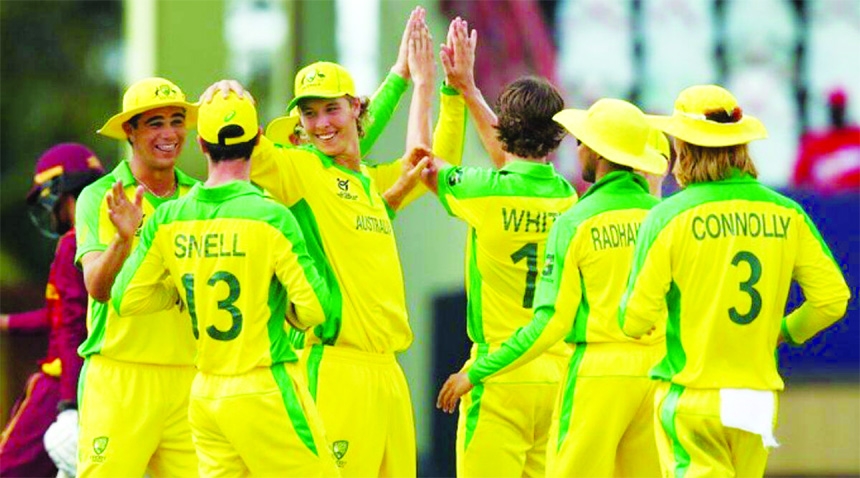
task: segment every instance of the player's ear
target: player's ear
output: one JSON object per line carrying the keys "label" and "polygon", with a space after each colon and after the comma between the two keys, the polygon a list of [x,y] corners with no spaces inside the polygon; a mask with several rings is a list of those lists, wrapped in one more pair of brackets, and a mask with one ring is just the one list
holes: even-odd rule
{"label": "player's ear", "polygon": [[200,136],[197,136],[197,141],[200,147],[202,152],[206,155],[210,154],[209,153],[208,148],[206,144],[202,139]]}

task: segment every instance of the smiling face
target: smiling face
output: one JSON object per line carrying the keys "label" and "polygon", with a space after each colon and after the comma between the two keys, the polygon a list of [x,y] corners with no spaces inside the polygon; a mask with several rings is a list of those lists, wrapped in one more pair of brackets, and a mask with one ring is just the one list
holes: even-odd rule
{"label": "smiling face", "polygon": [[357,126],[357,120],[360,114],[360,103],[358,99],[345,96],[331,99],[317,98],[310,98],[302,100],[298,105],[301,115],[302,126],[310,142],[326,155],[334,157],[349,153],[353,148],[357,151],[359,138]]}
{"label": "smiling face", "polygon": [[147,111],[141,114],[137,121],[136,127],[127,122],[123,126],[133,149],[134,158],[151,170],[165,170],[173,168],[184,144],[187,132],[185,122],[185,111],[182,107],[168,106]]}

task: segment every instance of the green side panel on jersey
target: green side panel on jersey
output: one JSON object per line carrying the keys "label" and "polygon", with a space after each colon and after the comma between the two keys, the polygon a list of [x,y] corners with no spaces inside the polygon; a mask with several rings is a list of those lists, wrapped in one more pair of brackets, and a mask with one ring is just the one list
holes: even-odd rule
{"label": "green side panel on jersey", "polygon": [[570,360],[567,374],[567,378],[564,385],[561,408],[559,415],[559,426],[557,446],[557,451],[560,450],[563,443],[569,430],[571,416],[573,412],[575,388],[579,369],[581,364],[587,347],[587,343],[578,343]]}
{"label": "green side panel on jersey", "polygon": [[319,456],[314,440],[313,435],[303,409],[294,389],[283,363],[271,365],[273,377],[281,392],[282,399],[295,431],[301,440],[305,445],[314,455]]}
{"label": "green side panel on jersey", "polygon": [[477,233],[474,228],[470,228],[470,236],[471,234],[469,257],[469,284],[467,298],[467,332],[470,339],[473,343],[483,344],[485,342],[483,330],[482,299],[482,276],[477,264]]}
{"label": "green side panel on jersey", "polygon": [[587,342],[586,332],[590,309],[587,297],[586,288],[584,277],[580,276],[580,285],[582,293],[579,307],[576,313],[573,330],[571,334],[566,341],[579,344]]}
{"label": "green side panel on jersey", "polygon": [[[464,445],[464,450],[467,448],[475,432],[479,419],[482,396],[485,388],[484,384],[475,385],[470,394],[471,403],[467,413],[465,422],[466,426]],[[478,347],[476,359],[487,355],[489,348],[488,344],[480,343]]]}
{"label": "green side panel on jersey", "polygon": [[268,297],[268,305],[270,312],[270,316],[267,322],[267,329],[270,345],[270,355],[272,363],[287,362],[293,362],[297,361],[297,357],[292,349],[290,337],[285,327],[287,325],[285,319],[288,296],[287,291],[276,276],[273,276],[270,282]]}
{"label": "green side panel on jersey", "polygon": [[330,316],[326,318],[325,322],[315,327],[314,332],[324,345],[334,345],[338,338],[342,323],[342,295],[337,278],[324,250],[320,230],[312,210],[306,200],[302,199],[290,207],[303,233],[309,254],[314,260],[318,270],[328,286],[330,293]]}
{"label": "green side panel on jersey", "polygon": [[310,393],[315,402],[316,401],[319,377],[319,368],[321,363],[324,350],[324,346],[320,344],[315,344],[305,353],[309,353],[307,364],[308,384]]}
{"label": "green side panel on jersey", "polygon": [[109,306],[107,303],[97,302],[90,297],[89,300],[91,323],[91,329],[88,336],[78,349],[78,354],[85,358],[91,355],[100,353],[105,339],[107,325],[106,320]]}
{"label": "green side panel on jersey", "polygon": [[675,467],[673,475],[676,478],[683,478],[686,474],[690,465],[690,456],[680,443],[675,424],[677,408],[680,397],[684,390],[683,386],[676,384],[671,384],[669,391],[659,411],[660,422],[664,430],[669,437],[672,444],[673,453],[675,462]]}
{"label": "green side panel on jersey", "polygon": [[667,320],[666,341],[667,354],[658,364],[653,367],[649,374],[650,377],[669,381],[676,375],[683,370],[686,364],[686,356],[681,338],[681,292],[673,280],[666,295],[667,310],[668,314]]}

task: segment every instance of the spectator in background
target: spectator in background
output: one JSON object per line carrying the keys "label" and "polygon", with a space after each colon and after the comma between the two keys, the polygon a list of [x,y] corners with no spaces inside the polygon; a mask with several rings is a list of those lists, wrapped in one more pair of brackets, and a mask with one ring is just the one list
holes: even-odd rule
{"label": "spectator in background", "polygon": [[[58,465],[62,472],[74,476],[77,445],[77,383],[83,361],[75,351],[86,337],[86,314],[87,296],[82,273],[73,263],[76,250],[75,221],[75,208],[77,197],[83,188],[104,174],[104,169],[94,153],[83,145],[66,142],[50,148],[38,159],[33,186],[26,197],[31,218],[45,235],[59,240],[51,267],[45,294],[46,306],[34,311],[0,316],[0,331],[15,333],[49,332],[48,351],[39,368],[28,380],[25,393],[16,403],[0,440],[0,476],[56,476]],[[49,439],[43,445],[43,438],[50,427]]]}
{"label": "spectator in background", "polygon": [[829,94],[828,103],[830,118],[830,126],[826,130],[810,131],[802,136],[792,182],[795,187],[812,189],[822,192],[855,191],[860,190],[860,126],[847,123],[847,96],[844,90],[836,89]]}

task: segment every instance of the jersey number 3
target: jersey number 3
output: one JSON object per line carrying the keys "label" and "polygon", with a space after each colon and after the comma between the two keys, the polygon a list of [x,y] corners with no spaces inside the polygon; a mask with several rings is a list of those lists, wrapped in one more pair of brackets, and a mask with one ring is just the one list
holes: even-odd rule
{"label": "jersey number 3", "polygon": [[[240,284],[235,275],[225,271],[217,271],[207,280],[207,285],[213,286],[220,282],[225,282],[228,287],[228,296],[217,303],[218,309],[227,311],[231,315],[232,321],[231,327],[226,330],[221,330],[212,325],[206,328],[207,335],[216,340],[227,341],[235,339],[242,330],[243,320],[242,313],[234,304],[240,294]],[[192,320],[192,326],[195,339],[199,339],[198,321],[194,293],[194,275],[189,273],[182,276],[182,282],[186,292],[186,299],[190,316]]]}
{"label": "jersey number 3", "polygon": [[753,253],[746,251],[740,251],[732,259],[732,265],[737,267],[740,262],[746,262],[750,268],[750,275],[748,279],[739,284],[740,290],[750,296],[751,302],[749,311],[741,315],[735,307],[731,307],[728,311],[730,319],[735,323],[742,325],[747,325],[756,319],[760,313],[762,305],[762,298],[759,292],[754,287],[761,278],[762,268],[760,261]]}

